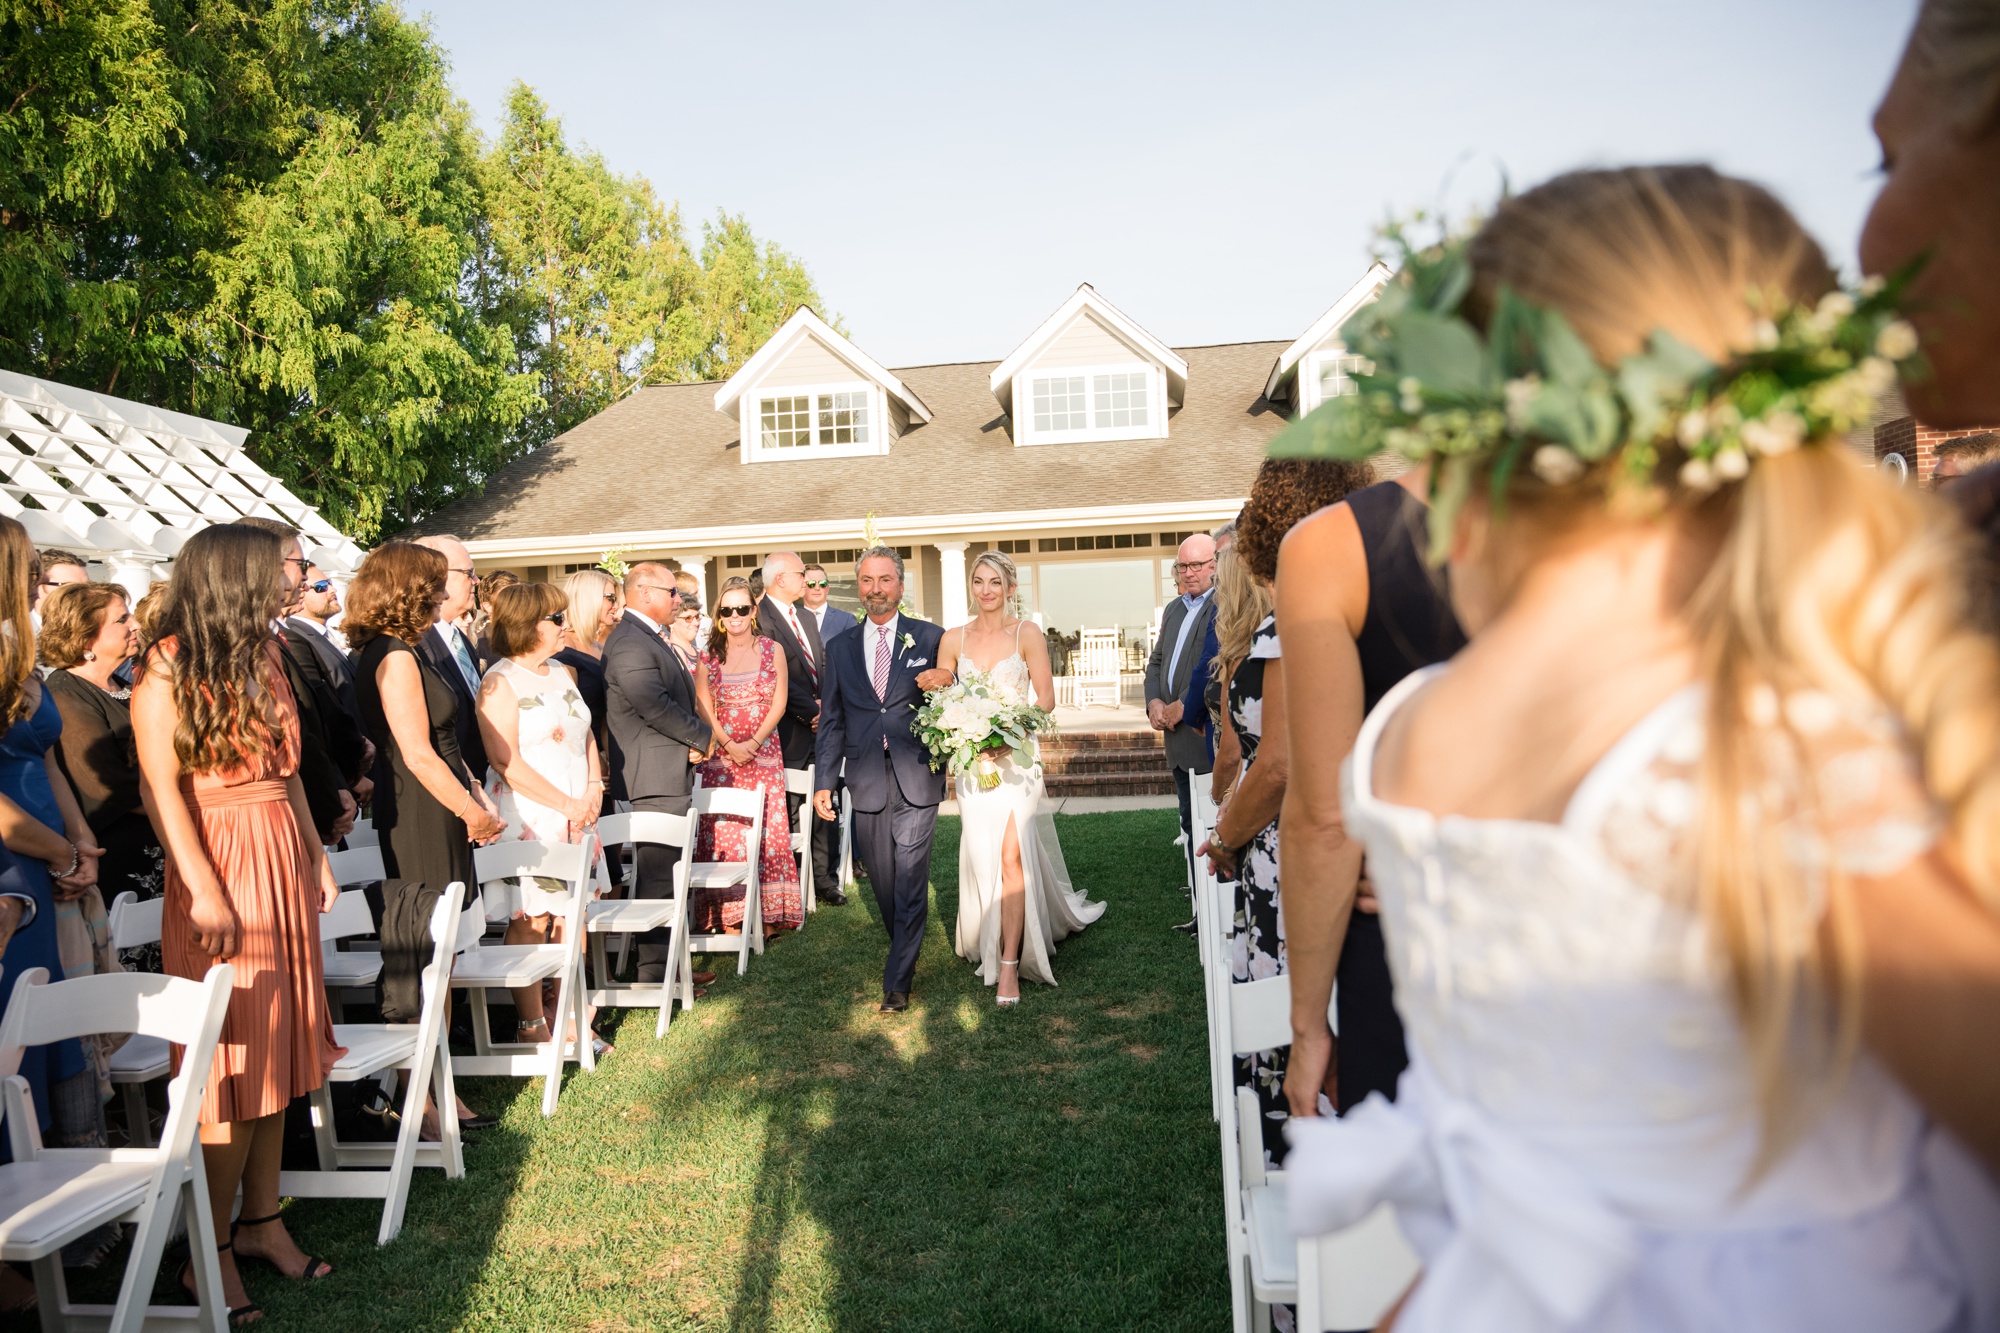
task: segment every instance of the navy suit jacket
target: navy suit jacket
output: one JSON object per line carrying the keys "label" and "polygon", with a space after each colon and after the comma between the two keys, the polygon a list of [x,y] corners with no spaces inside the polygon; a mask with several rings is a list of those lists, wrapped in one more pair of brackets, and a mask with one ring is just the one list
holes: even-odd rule
{"label": "navy suit jacket", "polygon": [[820,635],[823,643],[829,643],[840,633],[856,627],[858,623],[854,615],[837,606],[829,605],[824,610],[824,615],[820,628]]}
{"label": "navy suit jacket", "polygon": [[845,761],[845,778],[857,811],[877,812],[886,808],[892,780],[911,806],[935,806],[945,798],[947,775],[931,769],[929,753],[913,731],[914,716],[924,697],[915,676],[936,666],[943,627],[906,617],[899,622],[885,699],[876,695],[864,649],[871,627],[867,622],[843,632],[826,644],[827,669],[821,677],[821,712],[815,747],[816,789],[835,790]]}

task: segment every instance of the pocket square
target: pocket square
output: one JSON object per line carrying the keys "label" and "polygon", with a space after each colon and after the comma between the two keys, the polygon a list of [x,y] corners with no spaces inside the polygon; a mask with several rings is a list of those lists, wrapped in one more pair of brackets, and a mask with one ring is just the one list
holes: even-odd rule
{"label": "pocket square", "polygon": [[929,666],[929,662],[927,658],[905,658],[903,664],[906,668],[919,669]]}

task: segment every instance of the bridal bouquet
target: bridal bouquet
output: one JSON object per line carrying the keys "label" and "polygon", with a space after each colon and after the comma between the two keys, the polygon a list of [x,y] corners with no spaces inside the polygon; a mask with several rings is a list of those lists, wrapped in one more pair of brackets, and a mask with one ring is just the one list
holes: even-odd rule
{"label": "bridal bouquet", "polygon": [[972,672],[948,686],[928,693],[916,716],[916,733],[931,753],[933,770],[948,763],[951,774],[973,773],[981,790],[994,790],[1002,781],[999,764],[1009,751],[1016,754],[1024,765],[1031,761],[1027,749],[1029,735],[1056,729],[1052,715],[980,673]]}

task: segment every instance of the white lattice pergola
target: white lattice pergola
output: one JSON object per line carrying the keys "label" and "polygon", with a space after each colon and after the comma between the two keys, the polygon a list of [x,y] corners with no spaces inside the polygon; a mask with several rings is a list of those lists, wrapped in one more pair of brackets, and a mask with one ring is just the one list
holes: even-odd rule
{"label": "white lattice pergola", "polygon": [[36,546],[69,548],[103,563],[112,579],[141,594],[194,531],[249,515],[276,518],[299,528],[306,551],[331,575],[349,576],[362,559],[360,549],[248,457],[242,448],[245,429],[0,370],[0,512],[21,521]]}

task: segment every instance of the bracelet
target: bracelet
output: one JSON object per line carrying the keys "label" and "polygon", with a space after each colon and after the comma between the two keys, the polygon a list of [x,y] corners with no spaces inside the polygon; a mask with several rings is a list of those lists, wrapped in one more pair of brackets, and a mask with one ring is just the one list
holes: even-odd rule
{"label": "bracelet", "polygon": [[[66,879],[75,875],[81,865],[82,855],[79,847],[73,842],[69,844],[72,850],[72,861],[67,869],[52,877],[56,879]],[[54,862],[49,863],[52,867]]]}
{"label": "bracelet", "polygon": [[467,789],[465,793],[465,801],[454,817],[463,821],[465,815],[474,803],[474,797],[471,790]]}

